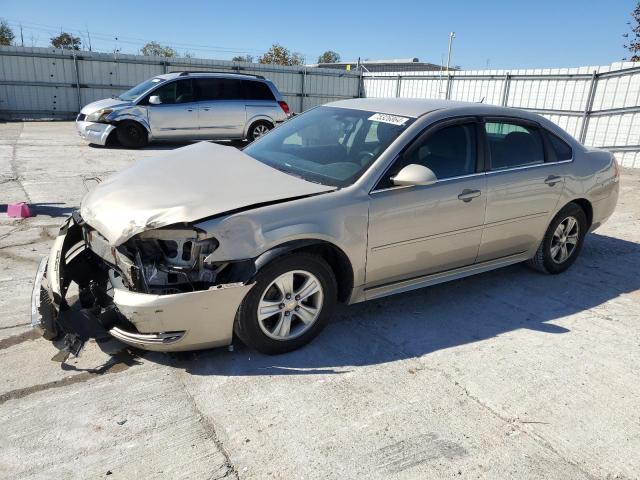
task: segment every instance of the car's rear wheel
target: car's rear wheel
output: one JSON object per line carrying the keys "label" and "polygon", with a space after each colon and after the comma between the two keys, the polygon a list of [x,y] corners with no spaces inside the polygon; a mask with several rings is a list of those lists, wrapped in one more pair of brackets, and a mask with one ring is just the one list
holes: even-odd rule
{"label": "car's rear wheel", "polygon": [[146,129],[136,122],[132,121],[124,121],[116,128],[116,135],[118,140],[121,145],[127,148],[143,148],[148,142],[148,135]]}
{"label": "car's rear wheel", "polygon": [[540,245],[534,257],[526,263],[530,266],[544,273],[555,274],[563,272],[571,266],[576,259],[581,249],[588,227],[586,215],[580,206],[574,203],[569,203],[556,215],[550,224]]}
{"label": "car's rear wheel", "polygon": [[279,258],[258,272],[254,285],[243,301],[236,316],[235,331],[238,337],[247,345],[265,354],[278,354],[294,350],[306,344],[319,334],[329,320],[336,303],[337,290],[335,277],[330,267],[321,257],[304,253],[294,253],[285,257]]}
{"label": "car's rear wheel", "polygon": [[272,124],[266,121],[259,121],[251,125],[249,129],[248,140],[253,141],[265,135],[273,128]]}

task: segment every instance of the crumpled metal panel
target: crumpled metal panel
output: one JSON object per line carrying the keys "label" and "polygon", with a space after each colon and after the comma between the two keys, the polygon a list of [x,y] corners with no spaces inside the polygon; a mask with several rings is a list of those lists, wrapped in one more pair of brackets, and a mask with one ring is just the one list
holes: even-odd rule
{"label": "crumpled metal panel", "polygon": [[144,231],[177,223],[190,222],[231,211],[264,203],[332,191],[335,187],[312,183],[277,170],[259,162],[235,148],[206,142],[200,142],[171,152],[162,156],[138,160],[127,169],[105,180],[86,195],[81,204],[81,217],[105,237],[111,245],[118,246],[135,235]]}

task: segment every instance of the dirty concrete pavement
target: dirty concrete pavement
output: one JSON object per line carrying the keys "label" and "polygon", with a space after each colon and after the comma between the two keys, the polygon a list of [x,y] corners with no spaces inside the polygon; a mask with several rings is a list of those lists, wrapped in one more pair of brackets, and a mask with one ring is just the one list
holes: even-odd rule
{"label": "dirty concrete pavement", "polygon": [[94,182],[140,158],[177,146],[153,145],[141,151],[89,147],[80,141],[71,122],[0,123],[0,205],[23,199],[36,206],[38,216],[21,221],[0,216],[0,478],[323,478],[589,478],[640,478],[640,170],[623,170],[620,203],[613,219],[589,238],[577,263],[562,276],[545,276],[517,266],[373,302],[341,308],[332,324],[305,349],[277,357],[265,357],[236,343],[234,351],[222,349],[176,355],[155,354],[126,349],[119,342],[90,343],[80,357],[62,365],[49,360],[57,352],[51,344],[33,334],[29,326],[31,284],[40,257],[47,253],[58,226]]}

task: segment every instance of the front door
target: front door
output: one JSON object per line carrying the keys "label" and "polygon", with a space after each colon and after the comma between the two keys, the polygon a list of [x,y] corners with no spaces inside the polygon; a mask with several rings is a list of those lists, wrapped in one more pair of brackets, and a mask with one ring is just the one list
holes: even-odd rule
{"label": "front door", "polygon": [[185,140],[197,138],[198,134],[198,113],[194,100],[193,87],[191,79],[181,79],[169,83],[160,87],[150,94],[150,96],[159,96],[161,103],[156,105],[152,104],[147,105],[151,130],[154,139],[171,140]]}
{"label": "front door", "polygon": [[551,157],[545,146],[543,133],[537,125],[515,120],[499,119],[487,119],[484,125],[489,153],[489,163],[487,175],[487,206],[484,230],[478,258],[479,262],[520,254],[537,247],[551,219],[563,189],[568,163]]}
{"label": "front door", "polygon": [[221,78],[194,79],[198,104],[199,138],[206,139],[222,139],[243,138],[246,120],[246,109],[241,80]]}
{"label": "front door", "polygon": [[[466,266],[475,262],[480,244],[485,213],[486,195],[486,180],[477,160],[477,123],[471,119],[463,119],[438,126],[419,137],[399,158],[371,194],[366,281],[368,288],[374,287]],[[390,179],[402,168],[410,164],[421,164],[431,169],[439,180],[435,184],[427,186],[395,187]]]}

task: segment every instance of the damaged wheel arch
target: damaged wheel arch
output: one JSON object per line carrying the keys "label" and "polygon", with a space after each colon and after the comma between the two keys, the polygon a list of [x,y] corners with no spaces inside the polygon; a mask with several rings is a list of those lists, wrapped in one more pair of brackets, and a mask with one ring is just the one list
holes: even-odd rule
{"label": "damaged wheel arch", "polygon": [[336,277],[338,284],[338,300],[341,302],[347,302],[353,289],[354,281],[354,272],[351,262],[345,252],[336,245],[325,240],[317,239],[302,239],[287,242],[272,248],[259,256],[253,261],[255,268],[255,272],[249,280],[253,280],[257,272],[273,261],[290,253],[299,252],[304,252],[317,255],[324,259],[332,269]]}

